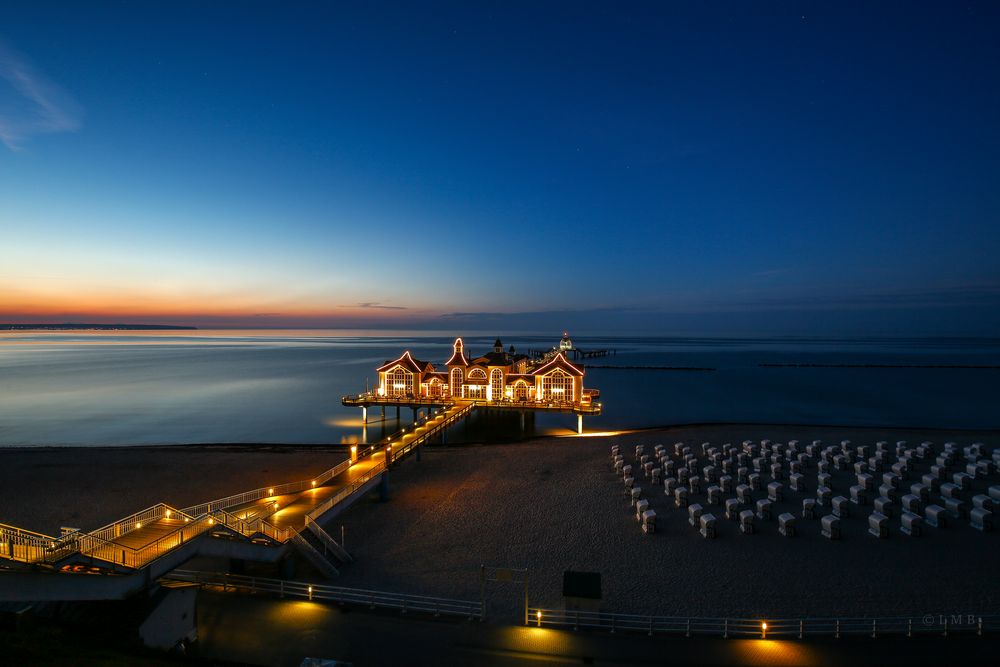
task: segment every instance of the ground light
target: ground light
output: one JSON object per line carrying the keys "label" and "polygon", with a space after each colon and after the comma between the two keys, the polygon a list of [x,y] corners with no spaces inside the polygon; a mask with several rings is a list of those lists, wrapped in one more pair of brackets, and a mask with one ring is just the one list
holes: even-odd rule
{"label": "ground light", "polygon": [[766,640],[767,623],[762,621],[761,626],[761,638]]}
{"label": "ground light", "polygon": [[536,612],[537,623],[539,628],[541,625],[542,613],[540,610]]}

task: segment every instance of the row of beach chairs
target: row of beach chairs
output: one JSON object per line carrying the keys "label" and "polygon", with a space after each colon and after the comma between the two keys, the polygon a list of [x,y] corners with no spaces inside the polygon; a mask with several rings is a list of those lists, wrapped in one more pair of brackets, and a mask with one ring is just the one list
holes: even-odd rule
{"label": "row of beach chairs", "polygon": [[[673,457],[683,457],[684,466],[678,467],[665,446],[655,445],[652,460],[642,445],[636,445],[635,456],[639,468],[654,485],[659,485],[661,476],[677,473],[677,477],[667,476],[662,481],[666,495],[672,495],[677,508],[689,508],[689,522],[706,537],[714,537],[716,517],[704,511],[700,504],[689,505],[689,494],[701,493],[701,479],[705,479],[707,502],[711,505],[724,505],[726,518],[738,520],[742,532],[753,535],[755,519],[770,520],[772,503],[783,500],[784,485],[776,480],[783,478],[783,457],[796,457],[790,463],[789,487],[795,491],[805,491],[804,475],[800,472],[818,452],[817,499],[803,499],[802,518],[811,520],[817,516],[816,506],[831,506],[832,513],[821,517],[822,534],[832,540],[840,537],[840,520],[849,516],[849,505],[866,506],[873,495],[875,478],[871,472],[883,470],[890,455],[887,442],[876,443],[873,456],[855,463],[851,457],[866,458],[870,450],[867,446],[852,447],[850,441],[841,441],[839,448],[815,441],[799,453],[797,441],[790,441],[787,447],[765,440],[758,444],[744,440],[741,449],[725,444],[721,449],[702,443],[702,456],[710,457],[700,476],[690,474],[688,466],[697,470],[697,457],[685,443],[675,443]],[[966,447],[959,453],[956,443],[946,443],[931,469],[901,500],[901,533],[919,536],[924,517],[929,526],[944,527],[949,518],[968,518],[973,528],[983,531],[992,529],[993,504],[1000,501],[1000,486],[991,486],[988,493],[973,496],[973,509],[967,512],[960,496],[970,490],[972,480],[989,476],[1000,465],[1000,450],[994,452],[991,459],[984,458],[985,450],[981,443]],[[896,443],[896,462],[889,464],[891,471],[883,473],[878,497],[874,499],[874,511],[869,516],[869,533],[877,537],[888,536],[888,520],[893,514],[900,484],[912,472],[914,459],[925,460],[934,455],[933,443],[925,442],[915,449],[908,449],[904,440]],[[745,463],[751,455],[755,471],[768,466],[773,481],[767,485],[767,499],[756,500],[755,509],[741,509],[754,503],[750,492],[761,490],[761,473],[749,473],[748,465],[737,468],[736,498],[722,499],[722,493],[731,493],[734,481],[729,473],[734,464]],[[636,507],[641,497],[641,490],[634,487],[633,466],[625,464],[620,445],[611,447],[614,470],[623,474],[627,495]],[[851,463],[858,482],[849,489],[850,499],[840,495],[834,497],[829,466],[845,471]],[[637,508],[636,517],[646,532],[655,531],[655,513],[644,500],[641,511]],[[795,535],[795,516],[786,512],[778,517],[780,534],[788,536]],[[953,469],[960,455],[965,461],[964,471],[952,473],[951,482],[941,482],[941,477]],[[932,489],[943,495],[944,507],[928,503]]]}

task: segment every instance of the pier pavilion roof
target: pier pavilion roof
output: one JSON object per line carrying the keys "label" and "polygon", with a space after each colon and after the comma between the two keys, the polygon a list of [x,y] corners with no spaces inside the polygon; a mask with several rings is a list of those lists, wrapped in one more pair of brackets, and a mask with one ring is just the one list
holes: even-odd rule
{"label": "pier pavilion roof", "polygon": [[398,365],[412,372],[417,373],[431,372],[435,369],[431,363],[413,359],[409,351],[405,351],[398,359],[387,362],[376,370],[379,372],[387,371]]}
{"label": "pier pavilion roof", "polygon": [[447,366],[469,366],[469,362],[466,358],[463,350],[461,346],[457,346],[454,351],[450,359],[444,364]]}
{"label": "pier pavilion roof", "polygon": [[546,374],[554,368],[560,368],[572,375],[580,377],[584,376],[584,371],[571,363],[567,360],[564,354],[560,351],[555,354],[552,359],[543,365],[530,371],[534,375]]}

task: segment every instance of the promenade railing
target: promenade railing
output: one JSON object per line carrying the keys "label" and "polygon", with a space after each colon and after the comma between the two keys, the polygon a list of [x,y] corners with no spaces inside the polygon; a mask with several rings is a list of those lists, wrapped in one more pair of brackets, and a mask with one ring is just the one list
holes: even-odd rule
{"label": "promenade railing", "polygon": [[404,613],[414,612],[482,619],[482,604],[478,601],[473,601],[352,588],[221,573],[211,573],[183,570],[174,570],[163,578],[196,583],[205,586],[221,587],[225,590],[233,589],[242,592],[273,594],[283,597],[292,597],[366,606],[370,608],[395,609]]}
{"label": "promenade railing", "polygon": [[929,614],[921,616],[909,616],[872,618],[868,617],[769,619],[678,617],[528,607],[526,623],[531,626],[582,629],[612,632],[643,632],[650,635],[713,636],[728,638],[786,638],[868,636],[873,638],[888,636],[946,635],[950,633],[975,634],[994,633],[1000,631],[1000,614]]}

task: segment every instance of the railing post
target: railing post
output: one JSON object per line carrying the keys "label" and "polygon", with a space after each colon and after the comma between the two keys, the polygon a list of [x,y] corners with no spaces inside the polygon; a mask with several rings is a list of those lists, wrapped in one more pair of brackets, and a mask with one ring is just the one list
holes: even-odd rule
{"label": "railing post", "polygon": [[907,638],[911,638],[912,636],[912,619],[911,617],[908,621]]}
{"label": "railing post", "polygon": [[803,639],[804,633],[804,621],[800,619],[799,624],[799,633],[798,637],[799,639]]}
{"label": "railing post", "polygon": [[982,636],[983,632],[983,623],[981,615],[978,619],[977,624],[977,634],[978,636]]}
{"label": "railing post", "polygon": [[836,639],[840,639],[840,619],[836,619],[836,630],[835,637]]}
{"label": "railing post", "polygon": [[284,580],[282,579],[279,584],[279,596],[284,599]]}
{"label": "railing post", "polygon": [[876,627],[877,619],[873,619],[872,624],[872,633],[871,637],[874,639],[877,638],[877,632]]}
{"label": "railing post", "polygon": [[690,619],[687,619],[686,626],[686,631],[685,636],[689,638],[690,638],[691,634],[691,624]]}
{"label": "railing post", "polygon": [[943,635],[941,636],[947,637],[948,633],[948,620],[947,616],[944,620],[943,629]]}
{"label": "railing post", "polygon": [[649,618],[648,636],[652,636],[653,634],[653,617],[651,614]]}
{"label": "railing post", "polygon": [[724,622],[724,632],[723,637],[724,639],[728,639],[728,617]]}

